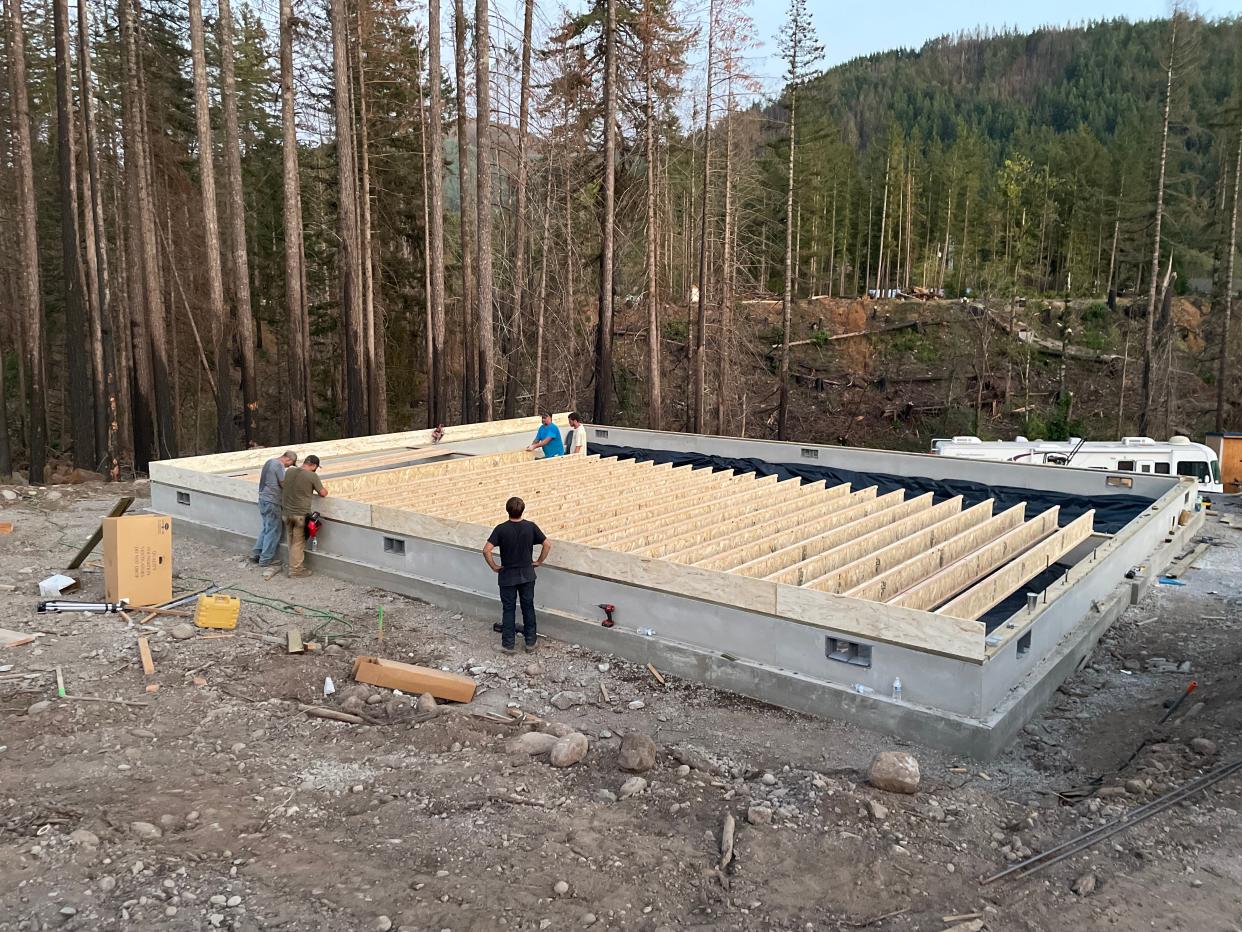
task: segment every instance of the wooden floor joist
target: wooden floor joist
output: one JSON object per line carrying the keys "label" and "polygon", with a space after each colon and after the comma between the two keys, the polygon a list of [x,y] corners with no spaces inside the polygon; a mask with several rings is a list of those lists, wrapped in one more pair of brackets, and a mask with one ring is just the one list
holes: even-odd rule
{"label": "wooden floor joist", "polygon": [[970,553],[989,543],[1022,523],[1025,516],[1025,503],[1019,503],[1011,508],[936,545],[912,557],[874,578],[844,592],[848,596],[876,601],[892,601],[900,595]]}
{"label": "wooden floor joist", "polygon": [[993,501],[989,499],[963,511],[959,511],[933,524],[903,536],[899,539],[805,584],[809,588],[827,592],[840,593],[870,580],[910,558],[955,536],[965,530],[975,527],[992,516]]}
{"label": "wooden floor joist", "polygon": [[663,558],[688,565],[735,550],[784,531],[802,528],[819,518],[834,514],[874,497],[874,488],[851,493],[847,484],[826,489],[822,496],[773,505],[754,512],[754,521],[731,533],[727,532],[705,543],[687,546],[665,554]]}
{"label": "wooden floor joist", "polygon": [[758,541],[708,564],[713,568],[756,578],[766,578],[846,540],[928,506],[930,500],[921,498],[905,501],[905,490],[895,490],[822,519],[805,528],[799,528]]}
{"label": "wooden floor joist", "polygon": [[841,528],[830,536],[822,535],[808,543],[808,556],[791,566],[764,578],[782,583],[800,586],[879,547],[884,546],[908,532],[919,529],[960,509],[960,499],[955,500],[956,504],[947,508],[933,505],[933,495],[929,492],[897,505],[898,514],[884,513],[872,516],[855,528]]}
{"label": "wooden floor joist", "polygon": [[879,495],[878,489],[726,470],[597,456],[541,458],[522,450],[410,465],[410,457],[433,452],[420,447],[341,457],[330,469],[374,469],[332,482],[333,497],[487,526],[503,519],[505,500],[515,495],[526,500],[526,514],[552,538],[657,560],[962,619],[975,620],[1091,535],[1091,512],[1058,530],[1059,509],[1052,508],[1027,521],[1024,502],[995,515],[991,498],[964,508],[961,496],[936,503],[931,492],[911,496],[903,488]]}
{"label": "wooden floor joist", "polygon": [[963,619],[977,619],[1017,590],[1026,582],[1038,575],[1091,535],[1093,527],[1094,511],[1090,510],[1076,519],[975,585],[936,610],[936,614]]}

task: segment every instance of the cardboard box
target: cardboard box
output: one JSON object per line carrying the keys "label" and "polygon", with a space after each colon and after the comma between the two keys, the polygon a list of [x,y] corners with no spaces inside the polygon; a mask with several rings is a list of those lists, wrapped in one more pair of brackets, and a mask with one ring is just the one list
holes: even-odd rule
{"label": "cardboard box", "polygon": [[476,687],[475,682],[470,677],[377,657],[359,656],[354,661],[353,674],[355,681],[387,688],[398,689],[407,694],[416,695],[427,693],[438,699],[466,703],[473,699]]}
{"label": "cardboard box", "polygon": [[132,515],[102,519],[104,556],[105,599],[112,602],[127,598],[132,606],[149,606],[162,604],[172,599],[172,520],[166,515]]}

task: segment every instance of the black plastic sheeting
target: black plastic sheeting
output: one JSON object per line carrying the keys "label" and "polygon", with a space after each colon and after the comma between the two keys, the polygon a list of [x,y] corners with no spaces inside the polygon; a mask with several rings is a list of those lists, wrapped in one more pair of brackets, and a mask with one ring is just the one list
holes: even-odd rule
{"label": "black plastic sheeting", "polygon": [[[704,468],[778,476],[783,480],[797,477],[804,482],[826,480],[829,486],[848,482],[854,490],[875,486],[879,495],[905,488],[911,496],[931,492],[936,503],[961,494],[965,508],[989,499],[995,499],[996,514],[1023,501],[1028,503],[1027,517],[1032,517],[1055,505],[1060,507],[1059,522],[1062,527],[1090,509],[1095,508],[1094,530],[1114,534],[1149,507],[1153,500],[1133,495],[1112,495],[1093,498],[1013,487],[988,485],[964,480],[937,480],[924,477],[862,472],[834,467],[771,463],[755,458],[733,458],[693,452],[689,453],[588,443],[588,452],[602,456]],[[989,634],[1026,604],[1026,592],[1040,592],[1061,577],[1064,570],[1054,566],[1028,582],[980,618]]]}
{"label": "black plastic sheeting", "polygon": [[828,485],[849,483],[854,490],[875,486],[879,496],[903,488],[912,496],[932,492],[936,503],[961,494],[966,508],[991,498],[996,501],[996,514],[1023,501],[1028,502],[1027,517],[1032,517],[1055,505],[1060,507],[1059,522],[1063,526],[1091,509],[1095,508],[1094,529],[1098,532],[1114,534],[1149,507],[1154,500],[1134,495],[1112,495],[1096,497],[1081,497],[1064,493],[985,484],[964,480],[949,479],[939,480],[923,477],[864,472],[827,466],[775,463],[753,458],[733,458],[693,452],[688,453],[590,443],[587,452],[609,457],[710,468],[714,471],[729,469],[763,476],[776,475],[783,480],[798,477],[804,482],[827,480]]}

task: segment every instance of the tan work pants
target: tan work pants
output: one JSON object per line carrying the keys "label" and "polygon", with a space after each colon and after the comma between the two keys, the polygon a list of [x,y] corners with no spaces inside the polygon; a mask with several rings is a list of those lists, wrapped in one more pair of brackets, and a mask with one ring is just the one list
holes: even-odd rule
{"label": "tan work pants", "polygon": [[298,573],[303,569],[306,539],[305,526],[305,517],[299,518],[285,518],[284,522],[288,537],[288,568],[290,574]]}

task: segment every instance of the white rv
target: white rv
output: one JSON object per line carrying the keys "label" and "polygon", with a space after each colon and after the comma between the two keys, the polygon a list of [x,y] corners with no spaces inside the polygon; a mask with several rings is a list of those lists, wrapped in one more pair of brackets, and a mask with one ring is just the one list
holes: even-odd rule
{"label": "white rv", "polygon": [[1028,440],[1020,436],[1013,441],[983,441],[973,436],[956,436],[950,439],[933,439],[930,453],[959,458],[1065,466],[1112,471],[1184,476],[1196,478],[1203,492],[1223,493],[1218,455],[1206,445],[1193,442],[1184,436],[1173,436],[1166,442],[1159,442],[1147,437],[1123,437],[1120,442],[1098,442],[1072,438],[1067,441]]}

